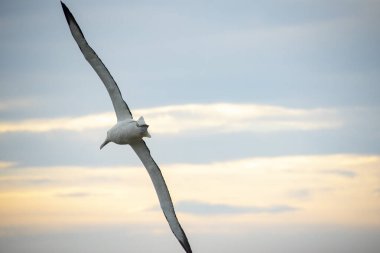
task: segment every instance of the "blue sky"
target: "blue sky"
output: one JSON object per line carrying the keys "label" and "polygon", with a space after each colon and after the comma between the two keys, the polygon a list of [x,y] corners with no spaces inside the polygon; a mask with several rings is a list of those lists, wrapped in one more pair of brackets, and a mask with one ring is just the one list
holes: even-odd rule
{"label": "blue sky", "polygon": [[[65,2],[76,18],[88,41],[111,72],[135,117],[143,115],[150,126],[152,137],[147,142],[166,179],[181,221],[195,252],[379,252],[380,196],[380,119],[380,63],[379,0],[352,1],[348,0],[318,1],[301,0],[267,1],[115,1],[69,1]],[[8,252],[78,252],[150,252],[180,252],[181,248],[175,240],[157,206],[157,200],[147,174],[130,148],[111,145],[99,152],[99,147],[115,120],[111,102],[102,83],[81,54],[68,29],[59,1],[0,1],[0,216],[0,248]]]}

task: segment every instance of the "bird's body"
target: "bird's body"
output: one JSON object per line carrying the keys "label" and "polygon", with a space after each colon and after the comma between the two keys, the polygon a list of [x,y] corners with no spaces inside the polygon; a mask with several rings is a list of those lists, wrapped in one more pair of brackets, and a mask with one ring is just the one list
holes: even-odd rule
{"label": "bird's body", "polygon": [[107,143],[112,142],[121,145],[129,144],[130,145],[135,143],[139,141],[144,137],[150,137],[150,134],[148,132],[148,125],[146,125],[144,120],[142,117],[137,121],[131,119],[127,119],[122,121],[117,122],[112,128],[107,131],[107,135],[106,139],[100,148],[103,148]]}
{"label": "bird's body", "polygon": [[186,252],[191,253],[192,251],[187,238],[176,216],[170,195],[164,179],[158,166],[153,159],[143,137],[151,137],[147,130],[148,126],[141,116],[137,121],[133,119],[132,114],[128,106],[123,99],[120,91],[115,81],[103,63],[92,48],[88,44],[80,28],[72,14],[63,2],[61,2],[64,13],[72,35],[77,43],[86,60],[87,60],[98,75],[105,86],[111,99],[117,118],[117,123],[111,129],[107,131],[107,135],[106,139],[100,147],[101,149],[110,142],[123,145],[126,144],[130,145],[142,162],[150,176],[158,197],[160,205],[172,231]]}

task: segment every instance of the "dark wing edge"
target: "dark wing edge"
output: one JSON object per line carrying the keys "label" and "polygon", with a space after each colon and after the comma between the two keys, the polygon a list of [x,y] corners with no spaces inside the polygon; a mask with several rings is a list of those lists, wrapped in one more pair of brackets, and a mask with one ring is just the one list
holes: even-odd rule
{"label": "dark wing edge", "polygon": [[74,17],[66,5],[61,1],[62,8],[71,32],[73,36],[85,58],[90,64],[98,75],[104,84],[111,98],[118,122],[119,121],[127,119],[132,118],[132,114],[127,104],[123,99],[119,88],[115,81],[106,67],[101,60],[87,42],[79,26]]}
{"label": "dark wing edge", "polygon": [[189,243],[185,233],[180,224],[176,216],[172,200],[166,184],[160,169],[151,156],[150,151],[145,142],[142,140],[136,143],[130,145],[131,146],[142,162],[146,168],[150,176],[159,199],[160,205],[166,218],[173,233],[176,237],[184,249],[187,253],[191,253],[192,251]]}

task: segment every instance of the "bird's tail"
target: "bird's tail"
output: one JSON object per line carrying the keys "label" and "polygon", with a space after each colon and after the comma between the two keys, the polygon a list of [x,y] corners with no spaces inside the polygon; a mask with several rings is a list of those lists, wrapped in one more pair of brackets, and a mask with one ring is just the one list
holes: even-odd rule
{"label": "bird's tail", "polygon": [[148,127],[149,125],[146,124],[144,118],[141,116],[137,121],[137,125],[140,127],[144,127],[144,126]]}

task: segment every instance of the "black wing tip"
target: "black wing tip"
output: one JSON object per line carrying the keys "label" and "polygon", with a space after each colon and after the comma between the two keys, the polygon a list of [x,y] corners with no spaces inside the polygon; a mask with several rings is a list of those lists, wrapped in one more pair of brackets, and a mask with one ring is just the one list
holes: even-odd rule
{"label": "black wing tip", "polygon": [[187,253],[192,253],[192,250],[188,241],[186,237],[185,241],[182,242],[181,240],[180,243],[186,252]]}
{"label": "black wing tip", "polygon": [[174,215],[181,231],[181,238],[176,234],[172,228],[172,227],[165,212],[164,211],[164,215],[169,224],[170,227],[173,233],[183,248],[186,252],[187,253],[192,253],[192,250],[189,242],[187,238],[186,234],[183,229],[180,223],[179,222],[174,210],[174,208],[173,206]]}
{"label": "black wing tip", "polygon": [[69,26],[69,28],[72,23],[78,28],[78,29],[82,36],[84,37],[84,35],[76,21],[73,15],[70,11],[68,7],[61,1],[60,0],[62,8],[67,22]]}
{"label": "black wing tip", "polygon": [[60,0],[62,8],[67,21],[69,23],[70,18],[71,20],[72,15],[70,11],[66,5],[61,1]]}
{"label": "black wing tip", "polygon": [[183,240],[181,240],[178,238],[177,238],[180,243],[186,252],[187,253],[192,253],[192,250],[186,235],[184,231],[181,226],[182,225],[179,225],[182,232],[183,238],[184,236]]}

